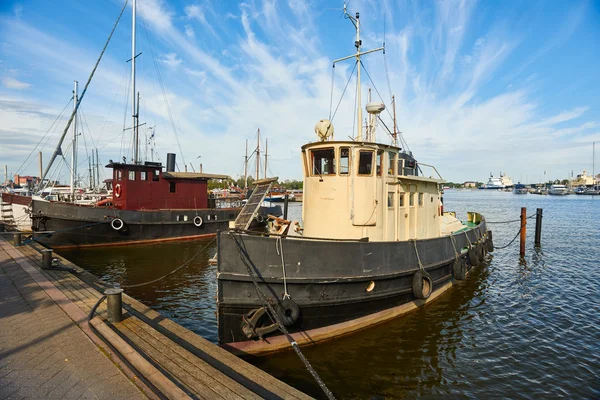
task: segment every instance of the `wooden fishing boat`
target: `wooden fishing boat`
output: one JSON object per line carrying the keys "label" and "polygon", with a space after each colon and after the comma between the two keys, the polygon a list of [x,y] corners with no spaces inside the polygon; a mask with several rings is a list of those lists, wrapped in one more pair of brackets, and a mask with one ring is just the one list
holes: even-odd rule
{"label": "wooden fishing boat", "polygon": [[219,343],[237,354],[263,354],[289,348],[291,341],[301,345],[313,344],[384,322],[432,301],[456,282],[465,278],[470,270],[481,263],[492,242],[483,215],[470,212],[464,224],[452,213],[443,211],[441,188],[445,182],[434,167],[418,162],[414,156],[397,145],[397,130],[394,123],[391,145],[378,142],[375,135],[378,115],[385,108],[382,103],[368,103],[369,123],[363,136],[360,84],[361,56],[371,51],[361,52],[359,15],[349,16],[356,28],[356,54],[340,60],[355,58],[358,70],[358,130],[354,140],[335,141],[332,122],[321,119],[315,128],[319,141],[304,145],[301,150],[304,178],[302,228],[295,222],[276,221],[279,225],[267,232],[256,232],[246,229],[253,212],[242,210],[231,230],[219,233],[217,257],[217,312]]}

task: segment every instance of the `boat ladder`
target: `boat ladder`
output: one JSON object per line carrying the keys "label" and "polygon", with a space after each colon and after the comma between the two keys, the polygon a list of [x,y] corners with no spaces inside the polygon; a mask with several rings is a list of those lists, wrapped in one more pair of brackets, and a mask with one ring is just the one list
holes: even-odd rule
{"label": "boat ladder", "polygon": [[235,229],[247,230],[252,222],[256,217],[259,214],[260,208],[266,196],[270,191],[273,184],[279,178],[269,178],[256,181],[252,193],[235,220]]}
{"label": "boat ladder", "polygon": [[0,202],[0,221],[3,222],[6,227],[10,229],[12,228],[16,228],[16,223],[14,219],[12,205],[11,203]]}

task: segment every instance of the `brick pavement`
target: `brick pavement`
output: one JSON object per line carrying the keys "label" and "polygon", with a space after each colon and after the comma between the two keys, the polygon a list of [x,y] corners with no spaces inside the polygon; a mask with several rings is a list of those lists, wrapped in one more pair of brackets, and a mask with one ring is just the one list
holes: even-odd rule
{"label": "brick pavement", "polygon": [[9,399],[137,399],[146,397],[100,350],[28,274],[4,250],[0,248],[0,400]]}

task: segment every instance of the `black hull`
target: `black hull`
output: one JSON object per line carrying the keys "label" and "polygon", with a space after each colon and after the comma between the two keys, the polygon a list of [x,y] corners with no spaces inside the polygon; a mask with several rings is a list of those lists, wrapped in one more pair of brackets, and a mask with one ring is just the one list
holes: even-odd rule
{"label": "black hull", "polygon": [[[162,210],[142,211],[118,210],[111,208],[94,207],[55,202],[48,202],[33,200],[32,205],[32,231],[39,232],[54,231],[50,234],[41,233],[35,237],[37,241],[53,248],[136,244],[159,241],[190,239],[206,236],[216,235],[217,231],[228,229],[228,223],[238,215],[239,209]],[[117,217],[124,222],[124,227],[118,230],[113,228],[111,221]],[[194,219],[197,215],[203,219],[200,227],[194,226]]]}
{"label": "black hull", "polygon": [[[467,232],[454,235],[454,244],[450,237],[422,240],[416,242],[371,242],[315,240],[283,238],[278,245],[277,239],[225,231],[219,235],[218,258],[218,286],[217,303],[219,340],[222,345],[240,353],[264,353],[277,350],[277,331],[264,336],[265,340],[250,338],[242,327],[243,317],[262,307],[253,281],[248,271],[248,267],[271,303],[278,307],[285,292],[281,256],[276,247],[282,246],[285,263],[287,292],[300,309],[298,319],[287,328],[292,333],[297,332],[299,338],[309,338],[302,344],[311,343],[334,336],[381,322],[391,314],[413,308],[426,302],[415,297],[412,286],[414,276],[419,270],[419,257],[425,270],[431,277],[433,285],[431,299],[452,285],[456,246],[462,259],[467,259],[466,249],[469,243],[483,242],[487,239],[485,223],[483,222]],[[271,324],[265,314],[261,325]],[[473,267],[467,262],[467,270]]]}

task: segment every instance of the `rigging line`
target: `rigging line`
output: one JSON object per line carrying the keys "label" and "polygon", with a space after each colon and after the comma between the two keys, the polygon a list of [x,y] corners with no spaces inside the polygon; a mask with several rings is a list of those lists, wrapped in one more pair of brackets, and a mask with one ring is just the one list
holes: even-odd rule
{"label": "rigging line", "polygon": [[154,49],[151,42],[149,38],[148,30],[146,26],[145,22],[142,18],[142,24],[143,24],[150,50],[153,61],[161,89],[168,113],[169,117],[174,133],[177,143],[184,165],[186,164],[185,157],[181,146],[173,116],[164,85],[164,82],[157,63]]}
{"label": "rigging line", "polygon": [[128,1],[126,0],[121,11],[117,20],[114,25],[110,34],[103,48],[99,57],[96,62],[92,71],[86,83],[81,95],[78,99],[70,118],[66,126],[60,139],[56,149],[53,154],[48,165],[41,178],[42,182],[54,161],[58,155],[60,147],[63,141],[77,111],[84,97],[89,85],[104,54],[113,35],[125,9],[127,5]]}
{"label": "rigging line", "polygon": [[108,114],[104,120],[102,127],[100,131],[99,137],[102,137],[105,128],[113,108],[121,89],[123,86],[126,75],[127,77],[128,68],[125,68],[119,86],[118,90],[116,91],[108,113]]}
{"label": "rigging line", "polygon": [[[71,103],[73,99],[73,97],[71,97],[63,109],[51,125],[46,132],[38,142],[31,152],[18,169],[16,173],[16,174],[20,174],[21,170],[23,166],[36,150],[40,144],[52,129],[53,127],[58,121],[62,116],[67,108]],[[33,160],[30,161],[30,162],[23,170],[29,167],[29,166]]]}
{"label": "rigging line", "polygon": [[[343,91],[339,101],[337,105],[333,115],[330,119],[331,122],[333,122],[333,118],[334,120],[336,114],[343,99],[345,93],[353,76],[355,70],[358,63],[359,62],[355,62],[353,69],[350,75],[346,85]],[[355,104],[356,106],[356,101]]]}
{"label": "rigging line", "polygon": [[123,156],[124,147],[125,135],[127,116],[128,109],[130,96],[129,97],[129,92],[131,88],[132,81],[132,77],[130,73],[129,75],[127,91],[125,93],[125,105],[123,117],[123,122],[121,135],[121,145],[119,153],[119,157]]}
{"label": "rigging line", "polygon": [[[359,88],[358,89],[358,85],[355,92],[355,99],[353,113],[353,123],[352,132],[353,136],[352,140],[358,136],[356,135],[355,134],[355,128],[357,116],[356,117],[357,107],[357,100]],[[362,124],[362,121],[359,122]]]}
{"label": "rigging line", "polygon": [[333,93],[334,89],[334,78],[335,68],[335,64],[332,64],[332,70],[331,85],[330,104],[329,116],[329,120],[331,120],[332,112]]}
{"label": "rigging line", "polygon": [[[375,90],[382,102],[385,102],[383,98],[377,88],[369,73],[365,66],[363,62],[362,61],[360,62],[364,70],[372,84]],[[389,117],[393,119],[393,117],[390,112],[388,108],[386,107],[385,109],[389,116]]]}

